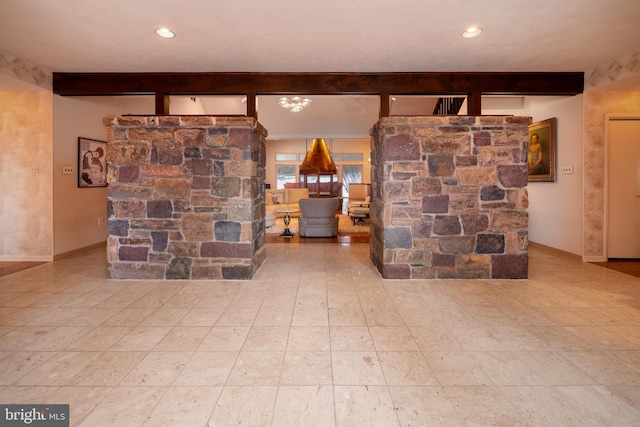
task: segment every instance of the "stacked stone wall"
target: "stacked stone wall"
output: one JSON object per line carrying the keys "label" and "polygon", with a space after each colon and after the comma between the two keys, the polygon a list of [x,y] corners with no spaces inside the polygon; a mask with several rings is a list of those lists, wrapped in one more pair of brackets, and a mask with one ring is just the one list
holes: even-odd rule
{"label": "stacked stone wall", "polygon": [[264,260],[264,222],[265,130],[251,117],[175,116],[124,116],[104,119],[108,130],[107,160],[108,166],[108,274],[110,279],[164,279],[168,280],[231,279],[251,279]]}
{"label": "stacked stone wall", "polygon": [[523,279],[528,277],[528,221],[527,170],[526,166],[529,117],[493,116],[453,116],[449,117],[383,117],[372,130],[372,157],[371,260],[385,279],[490,279]]}

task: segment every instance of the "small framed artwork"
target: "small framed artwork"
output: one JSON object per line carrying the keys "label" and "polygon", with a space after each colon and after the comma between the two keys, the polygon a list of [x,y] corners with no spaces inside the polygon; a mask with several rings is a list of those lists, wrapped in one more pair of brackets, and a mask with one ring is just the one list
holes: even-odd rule
{"label": "small framed artwork", "polygon": [[551,118],[529,125],[528,131],[528,149],[527,156],[528,182],[555,182],[556,170],[556,118]]}
{"label": "small framed artwork", "polygon": [[107,186],[106,148],[107,142],[96,140],[80,137],[78,137],[78,188],[103,187]]}

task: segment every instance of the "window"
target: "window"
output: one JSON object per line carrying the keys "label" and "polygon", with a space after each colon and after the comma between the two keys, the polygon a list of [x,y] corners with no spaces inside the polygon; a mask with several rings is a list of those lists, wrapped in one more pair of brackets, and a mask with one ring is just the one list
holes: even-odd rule
{"label": "window", "polygon": [[362,183],[362,166],[358,165],[352,165],[348,166],[346,165],[342,167],[343,195],[348,198],[349,184],[352,183]]}
{"label": "window", "polygon": [[276,189],[282,189],[285,187],[285,183],[290,182],[297,182],[296,176],[297,176],[296,170],[296,166],[290,166],[276,165]]}
{"label": "window", "polygon": [[298,156],[296,153],[276,153],[276,161],[296,161]]}
{"label": "window", "polygon": [[363,159],[363,154],[361,153],[343,153],[342,156],[342,161],[362,161]]}

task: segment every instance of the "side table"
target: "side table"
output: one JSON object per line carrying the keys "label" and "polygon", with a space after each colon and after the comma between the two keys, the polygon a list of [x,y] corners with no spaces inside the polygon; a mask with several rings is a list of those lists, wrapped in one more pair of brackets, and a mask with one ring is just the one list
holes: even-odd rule
{"label": "side table", "polygon": [[277,210],[278,213],[282,213],[283,215],[283,220],[285,228],[283,232],[280,236],[284,238],[292,238],[294,235],[294,233],[290,231],[289,227],[292,213],[298,212],[297,208],[292,210]]}

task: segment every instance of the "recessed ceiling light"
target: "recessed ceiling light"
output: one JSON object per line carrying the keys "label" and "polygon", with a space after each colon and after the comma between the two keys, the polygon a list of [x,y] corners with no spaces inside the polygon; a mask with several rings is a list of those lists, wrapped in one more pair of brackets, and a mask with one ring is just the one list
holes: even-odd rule
{"label": "recessed ceiling light", "polygon": [[166,38],[173,38],[175,37],[175,33],[170,30],[170,29],[162,27],[155,30],[156,34],[161,37]]}
{"label": "recessed ceiling light", "polygon": [[482,33],[482,29],[478,27],[474,26],[467,28],[467,30],[466,31],[462,33],[462,36],[466,38],[472,38],[477,36],[481,34]]}

